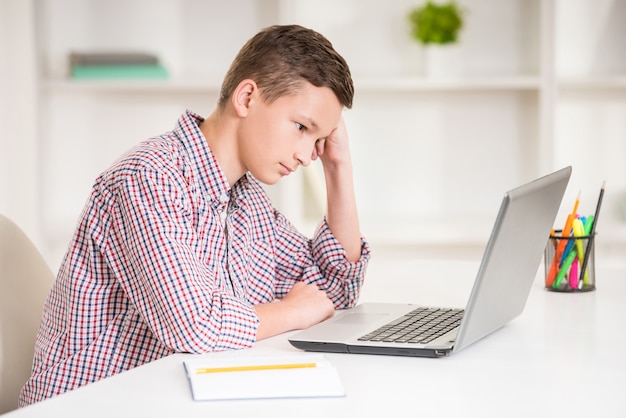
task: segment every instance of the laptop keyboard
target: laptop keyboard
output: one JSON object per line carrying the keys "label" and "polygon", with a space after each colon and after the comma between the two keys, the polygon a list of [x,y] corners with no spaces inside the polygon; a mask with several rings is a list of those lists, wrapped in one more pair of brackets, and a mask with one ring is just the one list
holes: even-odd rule
{"label": "laptop keyboard", "polygon": [[403,343],[428,343],[443,335],[453,329],[459,326],[464,310],[460,309],[433,308],[421,307],[397,319],[358,339],[360,341],[388,342]]}

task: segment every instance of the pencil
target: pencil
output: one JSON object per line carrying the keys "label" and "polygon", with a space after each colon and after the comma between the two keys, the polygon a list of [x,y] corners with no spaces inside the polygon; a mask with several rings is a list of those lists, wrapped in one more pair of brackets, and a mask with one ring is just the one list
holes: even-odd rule
{"label": "pencil", "polygon": [[[546,286],[556,286],[557,284],[555,280],[557,276],[559,268],[567,255],[564,252],[567,240],[559,239],[554,238],[552,241],[555,248],[555,254],[546,279]],[[575,201],[573,209],[566,219],[566,223],[561,233],[561,237],[569,237],[572,223],[576,216],[580,200],[581,191],[579,191]],[[553,228],[550,235],[555,238],[555,232]]]}
{"label": "pencil", "polygon": [[580,273],[580,276],[578,284],[578,289],[582,289],[584,284],[589,284],[588,275],[585,275],[590,254],[590,251],[593,245],[595,231],[600,210],[602,203],[605,187],[605,181],[603,181],[600,191],[590,232],[588,238],[585,254]]}
{"label": "pencil", "polygon": [[195,374],[205,374],[211,373],[232,372],[254,371],[269,370],[282,370],[287,369],[310,368],[314,368],[318,365],[315,363],[292,363],[288,364],[265,364],[257,365],[235,366],[230,366],[207,368],[199,368],[195,370]]}
{"label": "pencil", "polygon": [[574,207],[572,213],[572,214],[574,218],[576,217],[579,204],[580,200],[581,192],[580,190],[575,201]]}

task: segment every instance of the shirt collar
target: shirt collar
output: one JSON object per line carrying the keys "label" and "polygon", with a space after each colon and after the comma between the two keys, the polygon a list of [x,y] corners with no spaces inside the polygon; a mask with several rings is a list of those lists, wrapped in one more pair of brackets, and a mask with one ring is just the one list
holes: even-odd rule
{"label": "shirt collar", "polygon": [[200,186],[209,199],[216,202],[220,202],[220,197],[229,196],[230,187],[226,177],[218,163],[199,127],[205,119],[200,116],[188,110],[179,118],[174,133],[179,137],[189,156],[200,178]]}

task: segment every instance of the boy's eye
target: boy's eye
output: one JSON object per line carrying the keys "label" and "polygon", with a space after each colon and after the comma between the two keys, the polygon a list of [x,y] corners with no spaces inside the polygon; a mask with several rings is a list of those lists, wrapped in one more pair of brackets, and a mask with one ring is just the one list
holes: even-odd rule
{"label": "boy's eye", "polygon": [[299,131],[303,131],[306,130],[306,127],[303,125],[299,123],[296,123],[296,126]]}

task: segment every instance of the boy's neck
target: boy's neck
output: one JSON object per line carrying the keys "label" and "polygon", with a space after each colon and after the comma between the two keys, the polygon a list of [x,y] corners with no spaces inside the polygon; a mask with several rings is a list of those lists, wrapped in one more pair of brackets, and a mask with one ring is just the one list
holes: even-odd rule
{"label": "boy's neck", "polygon": [[227,110],[221,111],[215,109],[205,120],[201,125],[200,129],[217,161],[220,167],[226,176],[228,182],[231,187],[247,172],[242,165],[239,156],[238,143],[236,139],[237,131],[237,124],[236,119],[229,115]]}

